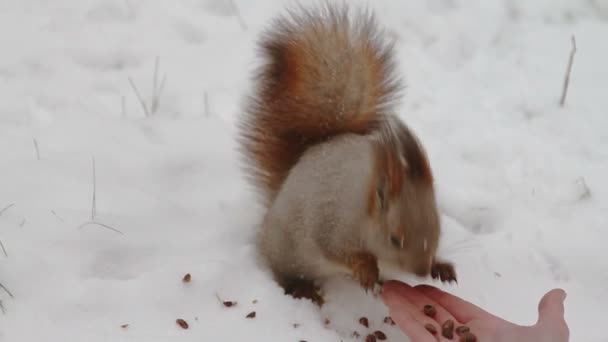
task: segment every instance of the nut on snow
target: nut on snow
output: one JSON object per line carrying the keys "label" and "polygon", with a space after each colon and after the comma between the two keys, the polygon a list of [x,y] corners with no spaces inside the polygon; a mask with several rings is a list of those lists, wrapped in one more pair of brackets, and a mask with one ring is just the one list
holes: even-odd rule
{"label": "nut on snow", "polygon": [[177,319],[176,322],[180,327],[184,329],[188,329],[189,327],[188,323],[183,319],[179,318],[181,319]]}

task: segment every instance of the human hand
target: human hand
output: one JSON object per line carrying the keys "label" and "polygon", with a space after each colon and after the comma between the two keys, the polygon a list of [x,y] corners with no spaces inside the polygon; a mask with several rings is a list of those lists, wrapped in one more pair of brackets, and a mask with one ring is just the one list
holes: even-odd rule
{"label": "human hand", "polygon": [[[458,297],[447,293],[429,285],[419,285],[414,287],[395,280],[385,282],[382,289],[382,299],[389,309],[390,316],[399,328],[414,342],[451,341],[458,341],[459,337],[454,332],[454,339],[450,340],[441,335],[441,326],[447,319],[453,319],[455,328],[465,324],[480,342],[486,341],[499,342],[505,341],[564,342],[569,341],[569,329],[564,318],[564,307],[563,303],[566,297],[565,291],[561,289],[554,289],[548,292],[543,296],[538,305],[539,318],[534,326],[523,326],[512,323],[485,311],[477,306]],[[436,310],[435,318],[427,317],[421,309],[428,304],[433,305]],[[425,328],[425,324],[432,324],[437,330],[437,334],[433,335]]]}

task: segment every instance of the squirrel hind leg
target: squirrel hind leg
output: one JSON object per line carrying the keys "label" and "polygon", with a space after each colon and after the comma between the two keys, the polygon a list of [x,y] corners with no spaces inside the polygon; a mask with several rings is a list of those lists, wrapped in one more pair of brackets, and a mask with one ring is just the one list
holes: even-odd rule
{"label": "squirrel hind leg", "polygon": [[321,289],[311,280],[303,278],[291,278],[287,279],[283,279],[280,283],[284,290],[286,295],[289,295],[296,299],[307,299],[312,301],[312,302],[320,307],[322,307],[325,302],[323,297],[321,293]]}

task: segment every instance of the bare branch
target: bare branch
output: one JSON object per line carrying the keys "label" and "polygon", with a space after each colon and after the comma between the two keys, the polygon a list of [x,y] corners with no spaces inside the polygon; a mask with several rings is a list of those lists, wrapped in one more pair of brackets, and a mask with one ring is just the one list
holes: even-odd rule
{"label": "bare branch", "polygon": [[571,38],[572,44],[571,52],[570,53],[569,60],[566,73],[563,85],[561,98],[560,102],[560,106],[564,107],[566,98],[569,85],[571,71],[574,57],[577,51],[576,42],[576,41],[574,34]]}

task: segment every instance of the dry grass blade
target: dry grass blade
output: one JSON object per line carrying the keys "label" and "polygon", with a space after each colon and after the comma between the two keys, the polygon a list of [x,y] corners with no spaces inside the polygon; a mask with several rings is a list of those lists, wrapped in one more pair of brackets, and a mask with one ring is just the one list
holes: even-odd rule
{"label": "dry grass blade", "polygon": [[105,224],[98,222],[92,221],[88,221],[90,222],[86,222],[80,225],[79,228],[80,229],[84,228],[85,226],[92,225],[97,225],[108,229],[118,233],[122,235],[124,235],[125,234],[121,231]]}
{"label": "dry grass blade", "polygon": [[568,90],[570,78],[573,62],[573,60],[577,50],[575,36],[571,36],[572,46],[570,54],[566,73],[563,85],[561,98],[560,102],[560,106],[564,106]]}
{"label": "dry grass blade", "polygon": [[122,117],[126,117],[126,100],[125,96],[121,96],[121,113]]}
{"label": "dry grass blade", "polygon": [[62,222],[64,222],[64,219],[57,214],[54,210],[51,210],[51,213],[58,219]]}
{"label": "dry grass blade", "polygon": [[133,81],[129,76],[129,81],[136,95],[138,100],[143,108],[145,116],[148,117],[156,113],[160,106],[160,98],[165,86],[167,77],[164,74],[159,85],[159,68],[160,58],[157,56],[155,59],[155,64],[153,77],[152,84],[152,93],[149,105],[146,102]]}
{"label": "dry grass blade", "polygon": [[130,83],[132,88],[136,95],[144,111],[144,113],[146,117],[149,116],[150,112],[138,89],[131,78],[129,77],[128,79]]}
{"label": "dry grass blade", "polygon": [[0,211],[0,216],[9,209],[15,205],[15,203],[12,203],[6,206],[2,209]]}
{"label": "dry grass blade", "polygon": [[206,90],[204,93],[204,112],[206,117],[209,117],[210,113],[209,108],[208,98],[208,94]]}
{"label": "dry grass blade", "polygon": [[247,26],[241,14],[237,5],[234,0],[229,0],[231,5],[232,5],[233,9],[234,10],[240,25],[243,30],[247,30]]}
{"label": "dry grass blade", "polygon": [[0,247],[2,250],[5,256],[5,257],[9,257],[8,256],[7,252],[1,240],[0,241]]}
{"label": "dry grass blade", "polygon": [[14,298],[13,294],[1,283],[0,284],[0,288],[1,288],[12,298]]}
{"label": "dry grass blade", "polygon": [[91,211],[91,220],[95,222],[96,210],[96,173],[95,160],[93,156],[92,161],[92,165],[93,185],[92,204]]}
{"label": "dry grass blade", "polygon": [[35,148],[37,159],[38,160],[42,159],[40,157],[40,156],[38,143],[36,139],[34,137],[33,139],[33,143]]}

